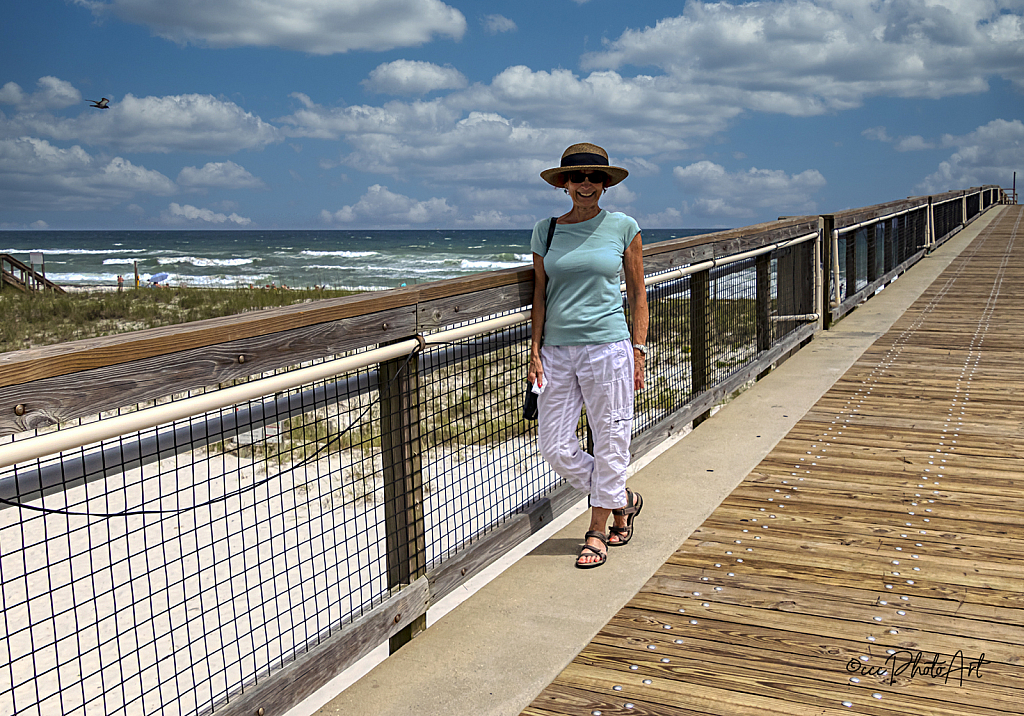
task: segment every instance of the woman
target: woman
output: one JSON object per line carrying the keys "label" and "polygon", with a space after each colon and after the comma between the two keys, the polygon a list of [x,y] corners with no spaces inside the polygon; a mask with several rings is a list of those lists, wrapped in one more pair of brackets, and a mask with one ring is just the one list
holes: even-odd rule
{"label": "woman", "polygon": [[[606,150],[590,143],[571,145],[562,155],[560,166],[540,173],[543,179],[571,196],[573,209],[557,219],[549,242],[550,219],[541,220],[535,227],[531,243],[535,273],[529,380],[539,387],[538,449],[558,475],[590,495],[591,523],[575,564],[579,568],[594,568],[606,563],[608,547],[626,545],[633,536],[633,520],[643,507],[643,497],[625,487],[633,413],[634,392],[643,389],[648,315],[642,258],[642,242],[638,223],[626,214],[603,211],[598,205],[603,192],[629,175],[624,168],[610,166]],[[584,405],[594,441],[594,456],[581,450],[576,432],[580,411]],[[627,325],[621,299],[619,271],[624,268],[632,326]],[[609,516],[615,516],[609,531]]]}

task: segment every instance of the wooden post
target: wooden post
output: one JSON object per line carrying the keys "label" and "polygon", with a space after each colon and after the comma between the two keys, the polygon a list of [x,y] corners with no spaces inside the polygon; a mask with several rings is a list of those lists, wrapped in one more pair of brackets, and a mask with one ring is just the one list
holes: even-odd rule
{"label": "wooden post", "polygon": [[856,253],[857,235],[860,230],[847,232],[845,241],[846,267],[846,298],[853,296],[857,291],[857,257]]}
{"label": "wooden post", "polygon": [[[770,349],[773,341],[771,319],[771,253],[766,253],[757,256],[755,264],[756,276],[756,344],[758,354]],[[771,369],[766,369],[757,377],[760,379],[769,373]]]}
{"label": "wooden post", "polygon": [[[388,586],[393,589],[411,583],[426,573],[426,553],[419,415],[418,359],[414,355],[413,359],[400,358],[381,363],[379,375],[381,414],[380,418],[384,487]],[[389,639],[392,654],[426,628],[425,613]]]}
{"label": "wooden post", "polygon": [[818,222],[822,257],[820,269],[822,277],[820,302],[823,329],[828,330],[832,323],[832,308],[840,304],[839,284],[838,241],[834,239],[833,234],[835,226],[835,220],[833,215],[820,215]]}
{"label": "wooden post", "polygon": [[[814,304],[814,277],[812,267],[812,260],[814,245],[811,241],[777,251],[778,313],[783,316],[803,315],[812,312]],[[777,332],[780,337],[800,326],[800,321],[778,321]]]}
{"label": "wooden post", "polygon": [[877,256],[878,234],[879,224],[873,224],[867,238],[867,246],[866,250],[867,258],[867,271],[866,280],[869,285],[878,277],[877,268]]}
{"label": "wooden post", "polygon": [[[691,388],[693,397],[707,390],[711,379],[710,370],[708,336],[712,333],[709,326],[709,305],[710,269],[690,275],[689,327],[691,352],[690,356],[691,368]],[[711,416],[710,409],[693,419],[694,428]]]}
{"label": "wooden post", "polygon": [[[29,270],[25,277],[26,284],[32,291],[45,289],[45,282],[40,282],[38,278],[39,274],[45,276],[45,262],[43,252],[32,251],[29,255]],[[40,266],[41,274],[36,271],[36,266]]]}
{"label": "wooden post", "polygon": [[896,241],[898,241],[899,232],[897,230],[899,219],[895,218],[886,221],[883,225],[883,262],[884,260],[883,275],[887,273],[895,267],[896,263]]}
{"label": "wooden post", "polygon": [[930,250],[933,245],[935,240],[934,229],[934,212],[933,197],[929,196],[926,216],[925,237],[925,248]]}

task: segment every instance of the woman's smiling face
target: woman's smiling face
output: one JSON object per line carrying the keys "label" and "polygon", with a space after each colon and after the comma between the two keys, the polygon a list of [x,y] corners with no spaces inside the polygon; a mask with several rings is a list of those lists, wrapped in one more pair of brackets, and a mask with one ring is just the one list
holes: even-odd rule
{"label": "woman's smiling face", "polygon": [[[605,175],[601,172],[596,172],[592,170],[584,170],[580,172],[566,173],[566,181],[564,186],[573,200],[574,205],[580,208],[585,208],[596,206],[603,192],[603,182]],[[590,178],[592,174],[598,174],[596,182]],[[583,182],[575,182],[572,178],[584,178]],[[572,177],[581,173],[583,177]]]}

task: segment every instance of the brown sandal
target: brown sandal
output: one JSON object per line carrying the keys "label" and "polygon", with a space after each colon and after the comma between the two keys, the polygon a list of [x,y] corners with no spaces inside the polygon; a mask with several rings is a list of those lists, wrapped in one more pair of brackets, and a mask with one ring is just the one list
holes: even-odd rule
{"label": "brown sandal", "polygon": [[[607,550],[608,542],[607,537],[604,533],[596,531],[588,531],[585,536],[585,539],[594,538],[599,539],[607,549],[603,552],[597,548],[587,544],[580,545],[575,564],[576,567],[582,569],[596,568],[604,564],[607,560]],[[580,563],[579,559],[588,555],[584,555],[587,551],[591,552],[601,558],[597,562]]]}
{"label": "brown sandal", "polygon": [[617,536],[620,541],[612,542],[608,542],[608,546],[624,546],[630,541],[633,535],[633,522],[635,517],[639,515],[644,505],[644,501],[641,495],[626,488],[627,498],[627,506],[621,509],[617,509],[612,511],[613,516],[627,516],[627,523],[626,527],[619,527],[612,525],[609,529],[609,536],[613,534]]}

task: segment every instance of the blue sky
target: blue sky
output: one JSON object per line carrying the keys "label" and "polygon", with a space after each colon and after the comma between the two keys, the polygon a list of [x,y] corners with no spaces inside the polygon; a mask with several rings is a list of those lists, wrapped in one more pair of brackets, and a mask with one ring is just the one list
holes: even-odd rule
{"label": "blue sky", "polygon": [[[567,210],[567,198],[538,178],[571,142],[595,141],[632,174],[603,198],[603,207],[627,212],[652,229],[742,226],[786,215],[820,213],[979,184],[1008,185],[1024,165],[1024,0],[783,0],[757,3],[635,2],[616,0],[521,0],[515,3],[454,0],[5,0],[0,49],[0,229],[316,228],[529,228],[536,219]],[[110,98],[110,109],[92,109],[86,100]]]}

